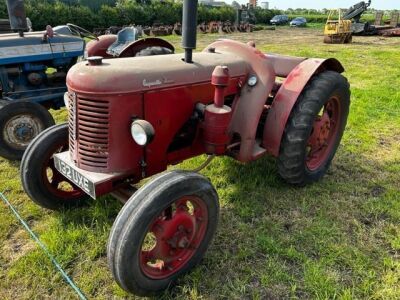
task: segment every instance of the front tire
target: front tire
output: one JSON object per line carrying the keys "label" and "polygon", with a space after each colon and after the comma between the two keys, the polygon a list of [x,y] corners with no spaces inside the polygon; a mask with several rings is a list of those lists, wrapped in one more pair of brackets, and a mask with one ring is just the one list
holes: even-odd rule
{"label": "front tire", "polygon": [[280,176],[289,183],[302,186],[316,181],[323,177],[328,169],[340,143],[347,121],[350,103],[350,93],[349,84],[344,76],[334,71],[325,71],[312,78],[299,97],[295,106],[292,111],[286,126],[280,149],[280,153],[278,159],[278,168]]}
{"label": "front tire", "polygon": [[41,132],[45,129],[55,124],[51,114],[41,105],[33,102],[16,100],[8,102],[2,101],[3,106],[0,109],[0,156],[10,160],[20,160],[29,143]]}
{"label": "front tire", "polygon": [[148,296],[164,290],[174,283],[177,278],[188,271],[201,261],[216,230],[219,212],[218,196],[215,190],[207,179],[196,173],[180,171],[172,171],[160,175],[137,191],[125,205],[120,212],[112,228],[108,244],[107,253],[109,266],[117,283],[126,291],[142,296]]}
{"label": "front tire", "polygon": [[25,191],[32,200],[39,205],[45,208],[53,210],[57,210],[74,206],[82,205],[88,197],[85,193],[69,181],[58,172],[54,165],[53,154],[68,150],[68,124],[61,124],[49,128],[37,136],[31,143],[26,150],[21,163],[20,169],[22,185]]}

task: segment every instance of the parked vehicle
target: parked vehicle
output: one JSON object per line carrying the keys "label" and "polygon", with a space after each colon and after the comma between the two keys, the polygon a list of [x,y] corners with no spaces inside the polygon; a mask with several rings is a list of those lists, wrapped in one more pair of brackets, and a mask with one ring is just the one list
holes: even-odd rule
{"label": "parked vehicle", "polygon": [[14,33],[0,35],[0,156],[13,160],[20,160],[29,143],[43,130],[55,124],[48,109],[59,109],[65,105],[64,95],[67,90],[66,83],[67,72],[78,60],[84,54],[85,44],[84,37],[93,40],[87,44],[87,53],[92,56],[99,55],[106,57],[121,57],[163,54],[169,54],[174,52],[174,47],[168,42],[155,38],[138,40],[139,36],[136,29],[124,29],[117,35],[109,35],[97,37],[92,33],[85,29],[73,24],[69,24],[55,27],[47,26],[46,31],[27,32],[29,28],[22,0],[7,0],[11,27]]}
{"label": "parked vehicle", "polygon": [[[174,281],[201,261],[216,231],[219,214],[218,194],[208,179],[197,173],[217,156],[229,156],[242,163],[249,163],[268,154],[276,157],[279,174],[289,183],[300,186],[314,182],[322,178],[327,171],[339,145],[346,125],[350,102],[349,82],[340,74],[345,70],[337,59],[300,58],[261,53],[252,41],[248,44],[225,39],[218,40],[199,53],[192,53],[196,46],[197,0],[184,0],[182,29],[184,54],[113,59],[91,58],[70,68],[67,78],[68,123],[51,127],[40,134],[28,147],[21,162],[21,176],[23,188],[33,201],[45,208],[56,210],[83,205],[88,197],[97,198],[110,193],[125,204],[113,224],[107,247],[108,264],[115,279],[124,290],[140,295],[150,295],[168,288]],[[209,154],[208,159],[194,171],[165,171],[168,166],[202,154]],[[133,185],[144,179],[162,172],[138,189]]]}
{"label": "parked vehicle", "polygon": [[307,26],[307,20],[303,17],[297,17],[291,21],[290,24],[291,27],[303,27]]}
{"label": "parked vehicle", "polygon": [[286,15],[276,15],[270,20],[270,24],[273,25],[284,25],[288,24],[289,20],[289,17]]}
{"label": "parked vehicle", "polygon": [[58,109],[64,105],[63,97],[66,90],[65,80],[67,72],[71,66],[75,64],[79,56],[83,55],[85,42],[81,37],[73,35],[69,28],[66,33],[59,33],[48,26],[46,31],[36,32],[30,32],[24,8],[23,1],[8,0],[7,4],[9,13],[11,33],[0,35],[0,155],[8,159],[21,159],[23,153],[30,141],[46,128],[54,125],[54,121],[47,109]]}
{"label": "parked vehicle", "polygon": [[332,44],[336,44],[351,43],[352,41],[352,31],[351,27],[352,25],[351,20],[346,20],[342,18],[342,14],[341,9],[336,9],[329,12],[328,18],[326,24],[324,28],[324,43]]}

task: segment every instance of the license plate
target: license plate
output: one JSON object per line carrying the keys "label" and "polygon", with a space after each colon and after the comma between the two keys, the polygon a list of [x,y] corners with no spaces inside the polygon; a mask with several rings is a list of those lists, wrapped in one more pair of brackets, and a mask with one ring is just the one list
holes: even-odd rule
{"label": "license plate", "polygon": [[56,156],[54,156],[54,160],[55,168],[64,176],[77,186],[82,189],[82,190],[93,198],[96,198],[95,191],[95,184],[89,179],[82,174],[77,170],[60,159]]}

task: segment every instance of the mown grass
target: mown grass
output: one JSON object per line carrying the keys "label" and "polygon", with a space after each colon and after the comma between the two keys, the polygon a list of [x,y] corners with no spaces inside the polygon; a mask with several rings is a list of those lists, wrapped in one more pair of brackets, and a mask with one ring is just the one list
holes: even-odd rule
{"label": "mown grass", "polygon": [[[400,60],[399,54],[400,40],[371,37],[355,37],[353,45],[323,45],[321,30],[307,29],[277,29],[277,31],[264,31],[251,34],[236,34],[229,37],[245,41],[254,39],[263,51],[303,56],[338,58],[343,64],[352,87],[351,112],[342,144],[326,177],[320,182],[301,189],[286,185],[277,176],[274,159],[266,158],[247,165],[241,165],[228,158],[217,159],[204,172],[218,189],[222,209],[218,232],[202,264],[180,280],[175,288],[160,296],[165,299],[280,299],[396,299],[400,298]],[[61,212],[49,212],[34,205],[21,190],[17,163],[0,160],[0,188],[17,208],[65,269],[89,298],[103,299],[134,298],[121,290],[114,282],[107,268],[105,247],[110,228],[121,205],[110,197],[104,197],[85,208]],[[0,299],[20,299],[45,298],[58,299],[77,298],[72,290],[63,280],[46,257],[30,239],[4,205],[0,204]],[[179,168],[192,169],[205,159],[201,157],[182,163]],[[218,36],[214,35],[200,35],[199,50]],[[66,111],[54,112],[58,122],[65,120]],[[168,37],[175,45],[179,46],[179,37]]]}

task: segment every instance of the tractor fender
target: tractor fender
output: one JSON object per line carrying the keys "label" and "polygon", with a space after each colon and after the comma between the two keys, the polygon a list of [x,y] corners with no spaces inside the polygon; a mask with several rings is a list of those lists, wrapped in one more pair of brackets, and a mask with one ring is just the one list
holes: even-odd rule
{"label": "tractor fender", "polygon": [[175,50],[174,46],[165,40],[158,38],[144,38],[132,42],[123,49],[120,54],[119,57],[134,57],[140,51],[149,47],[162,47],[171,50],[174,54]]}
{"label": "tractor fender", "polygon": [[281,140],[291,112],[298,98],[309,81],[315,74],[325,70],[332,70],[341,73],[345,70],[337,59],[329,58],[331,59],[309,59],[305,60],[296,66],[289,74],[279,89],[268,113],[264,128],[263,141],[263,147],[266,148],[268,153],[277,157],[279,154]]}
{"label": "tractor fender", "polygon": [[238,161],[245,162],[252,161],[266,152],[256,142],[256,133],[259,122],[264,106],[265,102],[271,91],[275,82],[275,72],[271,63],[262,52],[251,46],[236,41],[228,40],[219,40],[208,46],[204,51],[214,52],[213,47],[216,53],[228,53],[236,55],[246,63],[248,67],[247,76],[256,76],[257,82],[253,87],[244,82],[239,96],[233,106],[233,112],[231,121],[229,127],[229,135],[239,134],[241,139],[240,151],[235,157]]}

